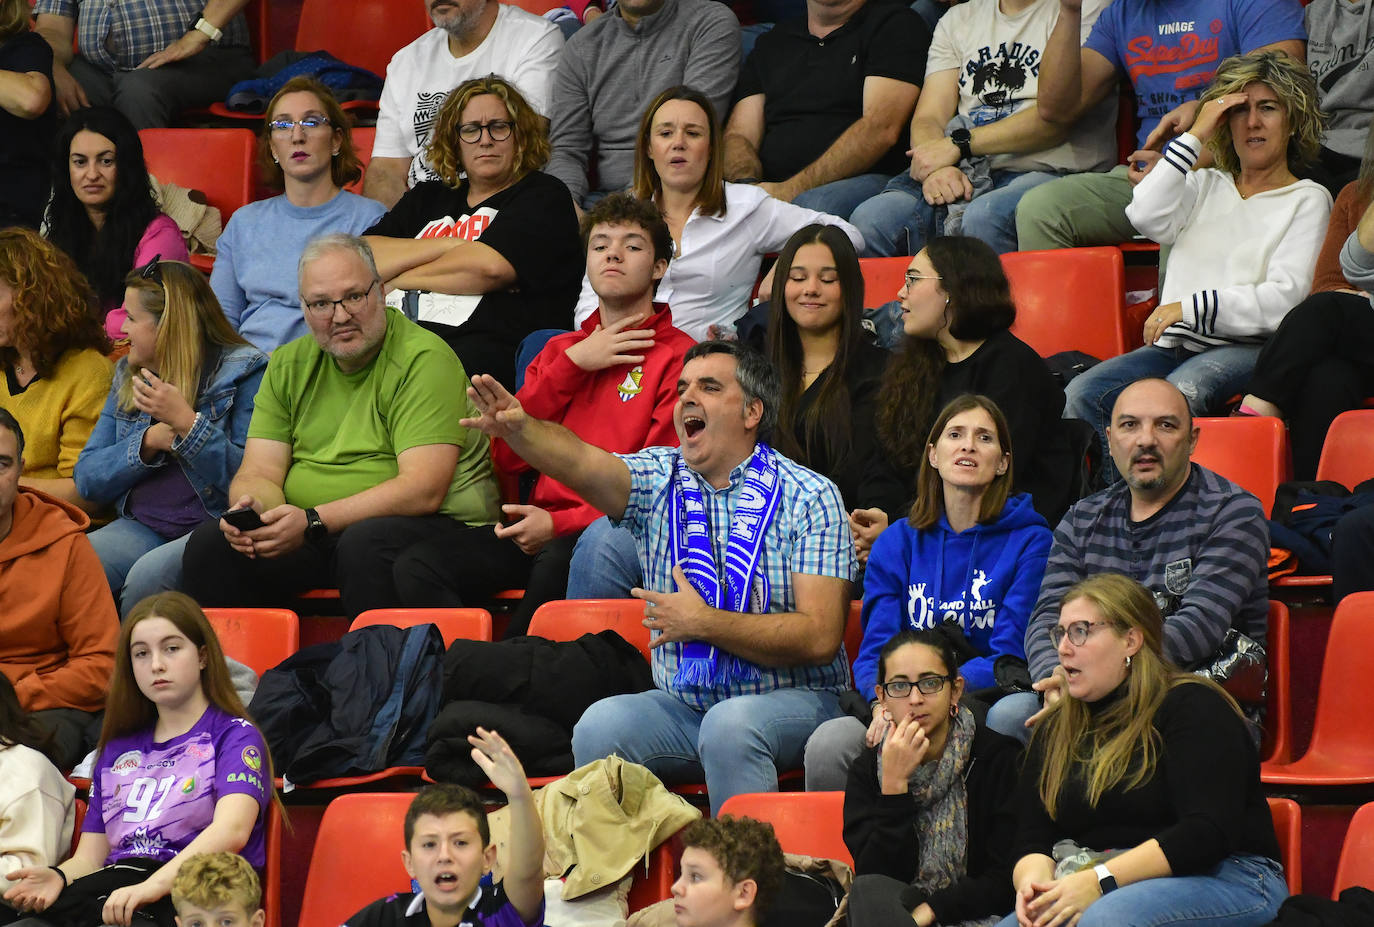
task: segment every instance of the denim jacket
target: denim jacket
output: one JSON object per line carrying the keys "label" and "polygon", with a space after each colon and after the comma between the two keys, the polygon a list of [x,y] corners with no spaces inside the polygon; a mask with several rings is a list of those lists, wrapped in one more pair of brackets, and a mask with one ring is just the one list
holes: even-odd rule
{"label": "denim jacket", "polygon": [[153,423],[149,414],[118,407],[118,388],[129,374],[127,358],[118,361],[111,390],[92,435],[77,460],[74,474],[77,490],[84,498],[101,503],[117,501],[120,515],[127,515],[125,506],[129,491],[158,467],[179,464],[210,517],[219,517],[228,506],[228,485],[241,464],[255,397],[265,372],[267,357],[254,347],[242,346],[224,347],[213,370],[203,377],[206,383],[194,407],[199,416],[188,434],[173,443],[171,454],[160,453],[148,464],[139,457],[144,434]]}

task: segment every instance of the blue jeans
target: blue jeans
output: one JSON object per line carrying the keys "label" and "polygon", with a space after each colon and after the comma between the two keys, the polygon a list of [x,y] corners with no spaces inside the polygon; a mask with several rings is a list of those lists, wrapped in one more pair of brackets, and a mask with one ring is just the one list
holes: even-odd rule
{"label": "blue jeans", "polygon": [[[852,212],[850,220],[862,233],[865,241],[865,256],[897,256],[916,255],[929,238],[943,234],[948,208],[933,206],[925,200],[920,183],[904,172],[890,179],[879,195],[863,203]],[[998,170],[991,173],[993,188],[975,197],[964,210],[960,233],[986,241],[999,254],[1017,251],[1016,210],[1022,196],[1032,188],[1057,178],[1056,174],[1044,172],[1019,172]]]}
{"label": "blue jeans", "polygon": [[1028,743],[1032,729],[1025,727],[1025,722],[1042,707],[1039,692],[1016,692],[1004,696],[995,702],[989,709],[985,724],[988,728],[1017,740],[1024,744]]}
{"label": "blue jeans", "polygon": [[152,594],[179,588],[181,579],[181,564],[183,551],[190,533],[170,542],[140,522],[130,517],[121,517],[87,535],[105,570],[105,576],[119,608],[121,619],[141,600]]}
{"label": "blue jeans", "polygon": [[888,180],[888,175],[879,173],[868,173],[836,181],[810,189],[797,196],[793,201],[797,205],[846,219],[861,204],[881,192]]}
{"label": "blue jeans", "polygon": [[[1148,345],[1100,363],[1074,378],[1065,389],[1064,418],[1076,418],[1089,422],[1102,438],[1107,460],[1111,456],[1105,433],[1117,397],[1126,386],[1141,378],[1161,377],[1176,385],[1186,398],[1194,416],[1215,414],[1229,398],[1244,393],[1260,350],[1260,345],[1231,345],[1215,347],[1200,353],[1191,353],[1180,348],[1166,348]],[[1109,480],[1116,480],[1115,468],[1107,468]]]}
{"label": "blue jeans", "polygon": [[[1266,857],[1237,854],[1229,856],[1206,874],[1149,879],[1123,886],[1092,903],[1082,914],[1078,927],[1161,927],[1184,923],[1189,927],[1258,927],[1273,920],[1281,903],[1289,894],[1280,864]],[[996,927],[1018,927],[1014,912]]]}
{"label": "blue jeans", "polygon": [[588,708],[574,727],[572,742],[576,767],[613,754],[646,766],[668,784],[706,781],[713,816],[724,802],[734,794],[777,791],[778,771],[801,767],[806,740],[821,723],[841,715],[837,693],[784,687],[764,694],[739,695],[717,703],[703,714],[660,689],[600,699]]}
{"label": "blue jeans", "polygon": [[642,570],[638,557],[638,549],[633,534],[626,528],[613,526],[608,518],[602,517],[590,524],[578,538],[571,561],[566,595],[567,599],[614,598],[630,598],[630,589],[642,586]]}

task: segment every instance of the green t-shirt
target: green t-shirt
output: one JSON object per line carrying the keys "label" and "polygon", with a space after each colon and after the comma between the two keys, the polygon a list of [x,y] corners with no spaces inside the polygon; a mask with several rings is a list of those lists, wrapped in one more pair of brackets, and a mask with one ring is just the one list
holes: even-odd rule
{"label": "green t-shirt", "polygon": [[439,338],[388,307],[386,336],[379,354],[364,369],[344,374],[309,334],[274,350],[256,399],[248,436],[283,442],[292,447],[292,460],[283,488],[286,501],[303,509],[357,494],[397,475],[397,455],[412,447],[439,444],[459,445],[460,457],[440,512],[469,524],[494,524],[498,519],[499,501],[485,434],[460,426],[460,418],[477,415],[466,393],[469,380],[455,353]]}

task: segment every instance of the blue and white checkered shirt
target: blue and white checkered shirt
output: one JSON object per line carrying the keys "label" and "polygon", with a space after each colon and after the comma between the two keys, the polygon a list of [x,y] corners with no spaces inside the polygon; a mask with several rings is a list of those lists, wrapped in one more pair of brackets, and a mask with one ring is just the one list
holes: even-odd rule
{"label": "blue and white checkered shirt", "polygon": [[[764,572],[771,587],[767,612],[792,612],[796,606],[792,585],[792,574],[818,575],[853,580],[857,565],[846,513],[837,487],[828,479],[778,454],[780,500],[774,517],[766,530],[758,568]],[[646,589],[676,590],[672,572],[675,562],[669,534],[669,507],[678,448],[652,447],[637,453],[616,455],[630,468],[631,488],[628,504],[620,522],[636,536]],[[653,675],[656,685],[702,712],[721,700],[737,695],[758,694],[789,687],[841,692],[850,687],[849,661],[843,646],[827,666],[760,667],[757,679],[732,681],[728,686],[675,686],[681,644],[675,642],[653,649]],[[716,562],[723,563],[731,516],[743,486],[747,460],[731,471],[729,486],[719,491],[698,475],[712,533]]]}
{"label": "blue and white checkered shirt", "polygon": [[[60,16],[76,20],[78,53],[90,63],[107,72],[135,69],[148,56],[164,49],[194,27],[205,4],[203,0],[36,0],[34,14]],[[249,46],[249,37],[245,18],[240,11],[224,28],[219,47]]]}

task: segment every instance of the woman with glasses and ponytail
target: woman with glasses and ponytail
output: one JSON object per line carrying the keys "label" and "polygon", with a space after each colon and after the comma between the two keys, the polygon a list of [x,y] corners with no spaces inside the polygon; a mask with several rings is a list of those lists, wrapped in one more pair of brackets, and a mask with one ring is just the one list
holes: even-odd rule
{"label": "woman with glasses and ponytail", "polygon": [[513,392],[516,354],[522,339],[539,329],[569,330],[585,266],[572,199],[563,183],[540,169],[548,162],[550,147],[544,121],[511,83],[493,75],[464,82],[448,95],[435,119],[426,155],[441,180],[423,182],[406,193],[366,235],[388,291],[387,302],[442,337],[458,355],[468,376],[491,374]]}
{"label": "woman with glasses and ponytail", "polygon": [[1122,574],[1101,573],[1081,581],[1064,594],[1051,638],[1057,649],[1063,692],[1035,727],[1017,789],[1017,835],[1013,842],[1015,910],[999,927],[1035,924],[1089,927],[1186,924],[1190,927],[1257,927],[1271,922],[1288,893],[1270,812],[1260,780],[1258,752],[1237,703],[1217,683],[1174,667],[1161,652],[1163,619],[1151,592]]}
{"label": "woman with glasses and ponytail", "polygon": [[855,862],[856,877],[849,898],[850,927],[905,927],[936,924],[987,927],[1012,908],[1010,845],[1015,833],[1014,792],[1021,752],[1019,742],[986,728],[962,702],[966,689],[949,636],[933,630],[907,628],[884,643],[878,658],[876,691],[879,706],[888,720],[881,740],[861,754],[850,768],[844,803],[844,840]]}
{"label": "woman with glasses and ponytail", "polygon": [[1049,527],[1033,507],[1029,495],[1012,493],[1014,457],[1007,421],[995,402],[984,396],[965,394],[944,406],[929,431],[917,481],[917,499],[908,517],[889,527],[874,544],[865,575],[862,641],[852,669],[857,690],[870,701],[871,713],[826,721],[810,736],[805,753],[807,790],[843,789],[847,772],[864,750],[878,746],[900,717],[873,687],[883,646],[900,631],[940,629],[958,643],[964,659],[949,669],[962,673],[963,684],[990,700],[1012,664],[1025,668],[1024,634],[1040,588],[1052,539]]}
{"label": "woman with glasses and ponytail", "polygon": [[317,236],[334,233],[361,234],[386,212],[381,204],[342,189],[362,176],[362,165],[352,142],[349,120],[328,87],[312,77],[291,78],[270,101],[259,137],[260,163],[266,183],[282,189],[281,195],[245,205],[233,213],[217,243],[217,254],[210,284],[231,327],[264,353],[308,333],[299,302],[298,261],[306,243]]}
{"label": "woman with glasses and ponytail", "polygon": [[129,354],[119,361],[100,419],[75,465],[76,488],[87,498],[117,507],[116,519],[89,535],[122,615],[150,594],[176,588],[179,583],[182,551],[190,531],[206,519],[217,519],[228,507],[228,486],[241,463],[255,397],[268,359],[235,332],[226,320],[204,275],[186,263],[154,260],[126,277],[124,334],[130,342]]}

